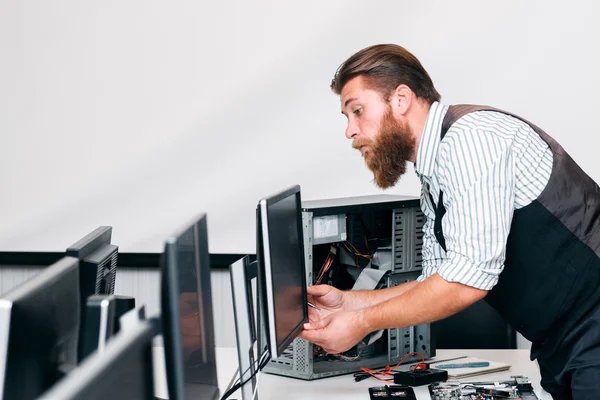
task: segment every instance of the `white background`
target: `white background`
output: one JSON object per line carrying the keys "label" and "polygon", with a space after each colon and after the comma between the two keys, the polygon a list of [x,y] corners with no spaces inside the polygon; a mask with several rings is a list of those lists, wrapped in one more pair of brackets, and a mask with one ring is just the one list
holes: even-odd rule
{"label": "white background", "polygon": [[[84,1],[3,0],[0,5],[0,251],[60,251],[99,225],[113,225],[113,240],[124,252],[160,252],[163,238],[202,211],[208,213],[210,250],[214,253],[254,253],[254,210],[259,199],[293,184],[301,184],[303,200],[379,193],[361,158],[344,136],[345,119],[340,113],[339,100],[328,88],[337,66],[357,50],[376,43],[398,43],[414,53],[426,67],[445,103],[487,104],[512,111],[536,123],[553,136],[594,179],[600,180],[597,145],[600,129],[597,124],[599,80],[600,3],[593,1],[357,1],[353,0],[253,1]],[[419,183],[411,168],[391,194],[419,195]]]}

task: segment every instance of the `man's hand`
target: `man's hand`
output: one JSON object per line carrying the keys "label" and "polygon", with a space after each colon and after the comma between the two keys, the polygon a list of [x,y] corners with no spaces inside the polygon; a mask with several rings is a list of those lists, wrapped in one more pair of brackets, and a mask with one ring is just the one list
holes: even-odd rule
{"label": "man's hand", "polygon": [[320,319],[316,320],[310,322],[304,325],[304,330],[300,333],[299,337],[322,347],[326,351],[331,354],[337,354],[348,350],[358,343],[370,332],[366,325],[363,310],[356,310],[354,311],[340,311],[332,313]]}
{"label": "man's hand", "polygon": [[308,301],[320,309],[320,310],[310,307],[308,308],[309,316],[309,320],[311,323],[319,321],[333,313],[346,310],[345,299],[349,294],[333,287],[328,285],[316,285],[307,287]]}

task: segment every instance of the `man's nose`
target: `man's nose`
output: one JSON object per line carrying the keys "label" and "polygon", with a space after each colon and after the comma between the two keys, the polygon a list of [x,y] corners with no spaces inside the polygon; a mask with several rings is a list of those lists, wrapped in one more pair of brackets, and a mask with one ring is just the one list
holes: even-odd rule
{"label": "man's nose", "polygon": [[354,137],[358,135],[358,130],[355,124],[350,123],[349,122],[345,132],[345,136],[349,139],[353,139]]}

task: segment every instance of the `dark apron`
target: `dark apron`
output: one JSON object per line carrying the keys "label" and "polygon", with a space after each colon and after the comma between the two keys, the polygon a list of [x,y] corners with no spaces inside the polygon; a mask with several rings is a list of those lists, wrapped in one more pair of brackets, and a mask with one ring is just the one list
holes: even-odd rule
{"label": "dark apron", "polygon": [[[494,111],[512,116],[528,124],[550,147],[553,153],[553,167],[549,182],[537,199],[519,210],[515,210],[507,242],[505,266],[497,284],[484,299],[503,316],[507,322],[533,343],[531,354],[532,360],[539,356],[550,355],[569,331],[573,329],[588,313],[592,312],[600,301],[600,191],[598,186],[572,159],[558,143],[538,127],[519,117],[507,112],[484,106],[456,105],[450,107],[443,121],[441,135],[442,140],[452,124],[466,114],[477,111]],[[446,211],[443,204],[443,193],[440,192],[438,205],[431,201],[435,209],[434,233],[438,242],[446,250],[442,227],[442,219]]]}

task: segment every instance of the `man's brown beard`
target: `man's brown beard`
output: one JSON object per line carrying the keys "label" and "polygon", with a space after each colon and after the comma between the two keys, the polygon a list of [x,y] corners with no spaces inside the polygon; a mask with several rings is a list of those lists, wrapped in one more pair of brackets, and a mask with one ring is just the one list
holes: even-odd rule
{"label": "man's brown beard", "polygon": [[389,188],[395,185],[399,179],[406,171],[406,163],[414,153],[415,147],[415,140],[408,125],[396,120],[390,108],[382,118],[380,131],[374,140],[366,138],[356,139],[353,143],[353,147],[359,149],[363,146],[368,146],[363,154],[367,167],[374,173],[374,180],[377,186],[383,189]]}

